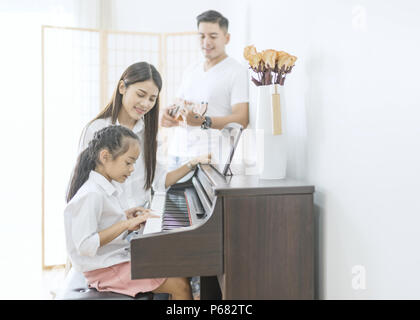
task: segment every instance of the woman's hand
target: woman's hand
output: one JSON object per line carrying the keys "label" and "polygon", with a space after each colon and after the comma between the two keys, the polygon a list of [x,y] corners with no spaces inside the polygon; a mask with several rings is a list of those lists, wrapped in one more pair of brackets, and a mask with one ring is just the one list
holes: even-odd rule
{"label": "woman's hand", "polygon": [[172,185],[174,184],[180,179],[186,175],[199,163],[205,164],[210,163],[211,158],[211,154],[207,154],[195,158],[190,160],[189,161],[178,168],[167,173],[165,181],[165,187],[167,188]]}
{"label": "woman's hand", "polygon": [[179,126],[179,120],[176,119],[170,115],[171,110],[172,110],[176,107],[174,106],[170,106],[164,110],[161,118],[161,126],[164,127],[171,128],[169,127]]}
{"label": "woman's hand", "polygon": [[130,231],[138,230],[139,229],[141,224],[145,223],[147,219],[152,218],[157,218],[160,216],[153,214],[152,214],[149,209],[145,209],[148,210],[149,210],[149,212],[138,214],[134,217],[128,219],[126,223],[127,223],[127,230]]}
{"label": "woman's hand", "polygon": [[193,159],[189,161],[192,166],[195,167],[198,163],[202,164],[206,164],[210,163],[211,159],[211,155],[210,153],[208,154],[202,155]]}

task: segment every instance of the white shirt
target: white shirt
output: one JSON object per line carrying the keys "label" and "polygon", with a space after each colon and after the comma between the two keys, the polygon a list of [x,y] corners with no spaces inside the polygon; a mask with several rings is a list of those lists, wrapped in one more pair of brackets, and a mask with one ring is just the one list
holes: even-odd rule
{"label": "white shirt", "polygon": [[119,185],[115,182],[109,182],[103,175],[91,170],[88,180],[81,187],[65,208],[64,213],[65,232],[67,251],[70,257],[72,264],[77,271],[84,272],[106,267],[130,260],[129,243],[125,239],[128,233],[127,230],[104,246],[100,247],[100,241],[98,232],[110,227],[114,224],[127,219],[124,211],[119,202],[119,195],[122,191]]}
{"label": "white shirt", "polygon": [[[139,157],[134,165],[134,170],[124,183],[120,184],[118,182],[114,182],[119,185],[123,191],[120,196],[120,201],[124,210],[138,206],[143,206],[146,201],[151,201],[151,190],[145,190],[144,186],[146,179],[146,175],[144,161],[144,118],[138,120],[132,130],[139,138],[140,142],[140,150],[142,150]],[[105,119],[98,119],[92,122],[84,131],[82,135],[79,147],[79,153],[85,149],[93,138],[95,132],[105,127],[112,125],[111,119],[110,117]],[[152,186],[155,191],[165,192],[166,170],[158,161],[156,167],[155,174]],[[116,125],[120,125],[120,124],[117,118]]]}
{"label": "white shirt", "polygon": [[[239,103],[246,103],[249,101],[248,90],[249,86],[248,75],[248,70],[246,66],[242,65],[233,58],[228,57],[206,71],[204,71],[204,60],[190,66],[184,73],[182,82],[177,94],[177,97],[196,103],[207,102],[208,106],[206,115],[212,117],[226,116],[232,114],[232,106]],[[203,130],[199,127],[186,126],[186,128],[182,127],[177,127],[173,128],[174,133],[170,135],[168,154],[173,156],[192,157],[207,153],[209,146],[214,149],[217,138],[220,131],[213,129]]]}

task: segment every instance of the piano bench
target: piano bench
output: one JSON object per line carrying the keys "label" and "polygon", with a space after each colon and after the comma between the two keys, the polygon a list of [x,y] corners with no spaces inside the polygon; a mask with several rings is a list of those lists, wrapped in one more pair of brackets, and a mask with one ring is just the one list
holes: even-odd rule
{"label": "piano bench", "polygon": [[134,297],[127,295],[117,293],[113,292],[100,292],[93,288],[89,288],[86,280],[82,273],[79,272],[72,268],[71,269],[66,277],[64,284],[57,294],[55,298],[57,300],[169,300],[169,294],[162,293],[156,294],[152,292],[140,293]]}

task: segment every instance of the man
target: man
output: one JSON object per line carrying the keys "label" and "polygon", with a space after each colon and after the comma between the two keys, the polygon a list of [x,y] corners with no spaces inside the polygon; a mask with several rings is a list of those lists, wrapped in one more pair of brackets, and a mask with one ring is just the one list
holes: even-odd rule
{"label": "man", "polygon": [[[178,167],[192,157],[204,154],[217,152],[219,148],[218,143],[218,131],[227,124],[233,122],[240,123],[245,129],[249,122],[248,85],[248,72],[247,67],[242,65],[234,59],[226,54],[225,48],[231,38],[228,32],[228,20],[218,12],[210,10],[196,16],[201,48],[205,60],[192,65],[185,71],[181,85],[176,96],[183,106],[199,105],[205,103],[208,111],[203,115],[190,108],[184,108],[182,114],[188,127],[180,126],[181,121],[170,115],[172,107],[168,107],[163,113],[161,120],[161,125],[168,128],[176,127],[169,137],[168,160],[168,170]],[[220,160],[212,157],[214,161]]]}

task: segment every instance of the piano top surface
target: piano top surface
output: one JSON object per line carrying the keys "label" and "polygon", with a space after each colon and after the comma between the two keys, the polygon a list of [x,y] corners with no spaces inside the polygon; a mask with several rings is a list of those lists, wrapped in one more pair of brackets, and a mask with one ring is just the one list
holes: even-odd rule
{"label": "piano top surface", "polygon": [[314,186],[305,182],[287,178],[283,179],[274,179],[270,180],[266,179],[260,179],[258,175],[253,175],[235,174],[235,171],[233,170],[234,175],[223,177],[210,166],[206,165],[201,165],[203,170],[212,182],[214,190],[216,195],[256,195],[263,194],[267,195],[274,194],[306,194],[314,192]]}

